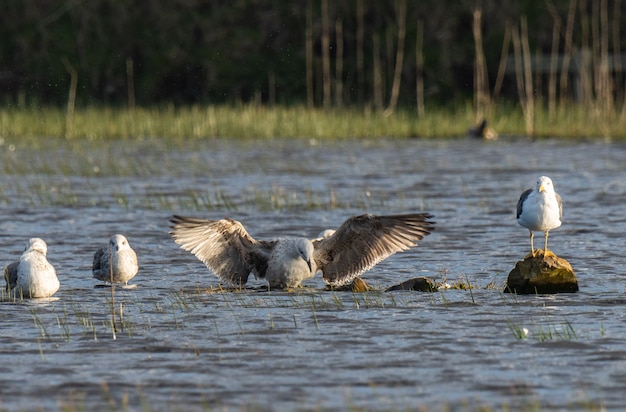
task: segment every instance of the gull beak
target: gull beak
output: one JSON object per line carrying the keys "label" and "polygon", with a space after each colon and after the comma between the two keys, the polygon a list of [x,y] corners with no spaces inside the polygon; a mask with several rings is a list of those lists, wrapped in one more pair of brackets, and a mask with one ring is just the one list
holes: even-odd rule
{"label": "gull beak", "polygon": [[538,190],[540,192],[544,192],[546,190],[544,185],[543,184],[541,185],[540,186]]}
{"label": "gull beak", "polygon": [[309,270],[312,274],[313,270],[312,267],[312,263],[310,259],[308,260],[306,260],[306,262],[309,268]]}

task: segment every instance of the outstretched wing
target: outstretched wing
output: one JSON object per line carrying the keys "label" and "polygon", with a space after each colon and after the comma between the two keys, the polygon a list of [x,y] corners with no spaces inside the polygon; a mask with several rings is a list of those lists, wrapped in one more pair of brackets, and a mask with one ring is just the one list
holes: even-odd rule
{"label": "outstretched wing", "polygon": [[317,266],[323,273],[323,279],[332,286],[340,286],[349,282],[384,259],[398,252],[417,246],[417,242],[434,230],[434,222],[429,220],[433,215],[425,214],[414,214],[379,216],[368,214],[352,217],[345,221],[332,236],[322,239],[317,239],[313,241],[315,247],[314,258]]}
{"label": "outstretched wing", "polygon": [[240,222],[227,218],[219,220],[208,220],[185,217],[174,215],[170,221],[173,225],[170,233],[177,244],[197,257],[223,281],[237,285],[241,285],[246,283],[250,273],[260,278],[264,278],[267,268],[267,259],[275,241],[258,241],[251,237]]}

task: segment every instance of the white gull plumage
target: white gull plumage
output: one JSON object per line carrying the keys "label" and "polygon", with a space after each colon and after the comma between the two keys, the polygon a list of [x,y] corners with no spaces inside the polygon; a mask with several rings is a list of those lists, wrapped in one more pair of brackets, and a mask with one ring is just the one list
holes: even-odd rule
{"label": "white gull plumage", "polygon": [[111,282],[111,276],[113,283],[123,283],[127,286],[129,280],[135,277],[138,271],[137,255],[130,245],[126,237],[120,234],[115,234],[110,239],[107,246],[101,248],[95,252],[92,270],[94,278],[106,282]]}
{"label": "white gull plumage", "polygon": [[517,204],[517,220],[520,225],[529,229],[530,233],[531,253],[533,256],[535,252],[533,241],[534,236],[533,231],[543,231],[545,237],[544,252],[548,252],[548,234],[550,230],[560,227],[562,223],[562,202],[561,198],[554,188],[552,180],[546,176],[542,176],[538,178],[535,189],[529,189],[523,192]]}
{"label": "white gull plumage", "polygon": [[30,238],[26,247],[19,260],[8,265],[5,269],[6,288],[12,297],[19,298],[46,298],[51,296],[58,291],[60,287],[60,283],[57,277],[55,269],[48,261],[46,257],[47,251],[47,245],[41,238]]}
{"label": "white gull plumage", "polygon": [[252,238],[241,223],[233,219],[209,220],[175,216],[170,220],[173,224],[171,234],[176,242],[184,249],[194,254],[223,281],[239,286],[246,283],[250,273],[266,280],[271,288],[291,288],[300,286],[301,282],[314,276],[318,270],[322,272],[324,281],[334,287],[344,285],[393,254],[417,246],[417,242],[434,230],[434,222],[429,220],[432,216],[426,213],[380,216],[366,214],[349,218],[333,233],[327,232],[312,240],[302,237],[287,237],[266,241]]}

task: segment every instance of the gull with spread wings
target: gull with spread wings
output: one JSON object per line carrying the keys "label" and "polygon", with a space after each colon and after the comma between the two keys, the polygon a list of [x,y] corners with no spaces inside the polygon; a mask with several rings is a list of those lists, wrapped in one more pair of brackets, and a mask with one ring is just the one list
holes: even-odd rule
{"label": "gull with spread wings", "polygon": [[300,286],[303,281],[314,276],[318,270],[322,272],[324,282],[334,287],[346,284],[391,255],[417,246],[417,242],[433,231],[435,222],[431,221],[432,215],[425,213],[396,215],[378,215],[366,214],[350,217],[330,235],[311,240],[303,237],[288,237],[271,240],[257,240],[251,236],[240,222],[229,218],[218,220],[199,219],[175,215],[171,220],[172,226],[171,234],[177,244],[197,257],[223,281],[233,285],[241,286],[246,283],[251,272],[257,278],[266,279],[270,288],[292,288]]}

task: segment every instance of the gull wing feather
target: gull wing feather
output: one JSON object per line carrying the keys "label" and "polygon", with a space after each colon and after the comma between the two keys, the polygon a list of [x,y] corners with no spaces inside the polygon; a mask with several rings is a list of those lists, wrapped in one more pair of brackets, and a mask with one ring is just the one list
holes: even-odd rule
{"label": "gull wing feather", "polygon": [[517,213],[516,218],[518,218],[521,216],[523,209],[523,204],[528,197],[533,191],[533,189],[528,189],[522,193],[518,201],[517,206]]}
{"label": "gull wing feather", "polygon": [[314,258],[318,269],[322,271],[324,281],[333,286],[340,286],[348,283],[361,274],[393,254],[417,246],[417,242],[433,231],[435,222],[428,220],[434,216],[427,214],[414,214],[379,216],[368,214],[352,217],[345,221],[336,231],[333,235],[327,238],[314,240]]}
{"label": "gull wing feather", "polygon": [[276,241],[258,241],[250,236],[241,223],[229,218],[218,220],[198,219],[174,215],[170,221],[173,225],[170,232],[176,243],[186,250],[191,252],[219,277],[223,281],[237,285],[241,285],[246,283],[250,273],[259,278],[264,278],[267,268],[267,259]]}
{"label": "gull wing feather", "polygon": [[[99,248],[95,253],[92,267],[92,271],[95,273],[99,273],[104,269],[103,264],[103,258],[107,253],[104,248]],[[108,273],[108,269],[107,267],[107,271]]]}
{"label": "gull wing feather", "polygon": [[6,283],[6,290],[7,292],[17,287],[18,275],[18,267],[20,262],[17,261],[12,263],[5,267],[5,270],[4,274]]}

